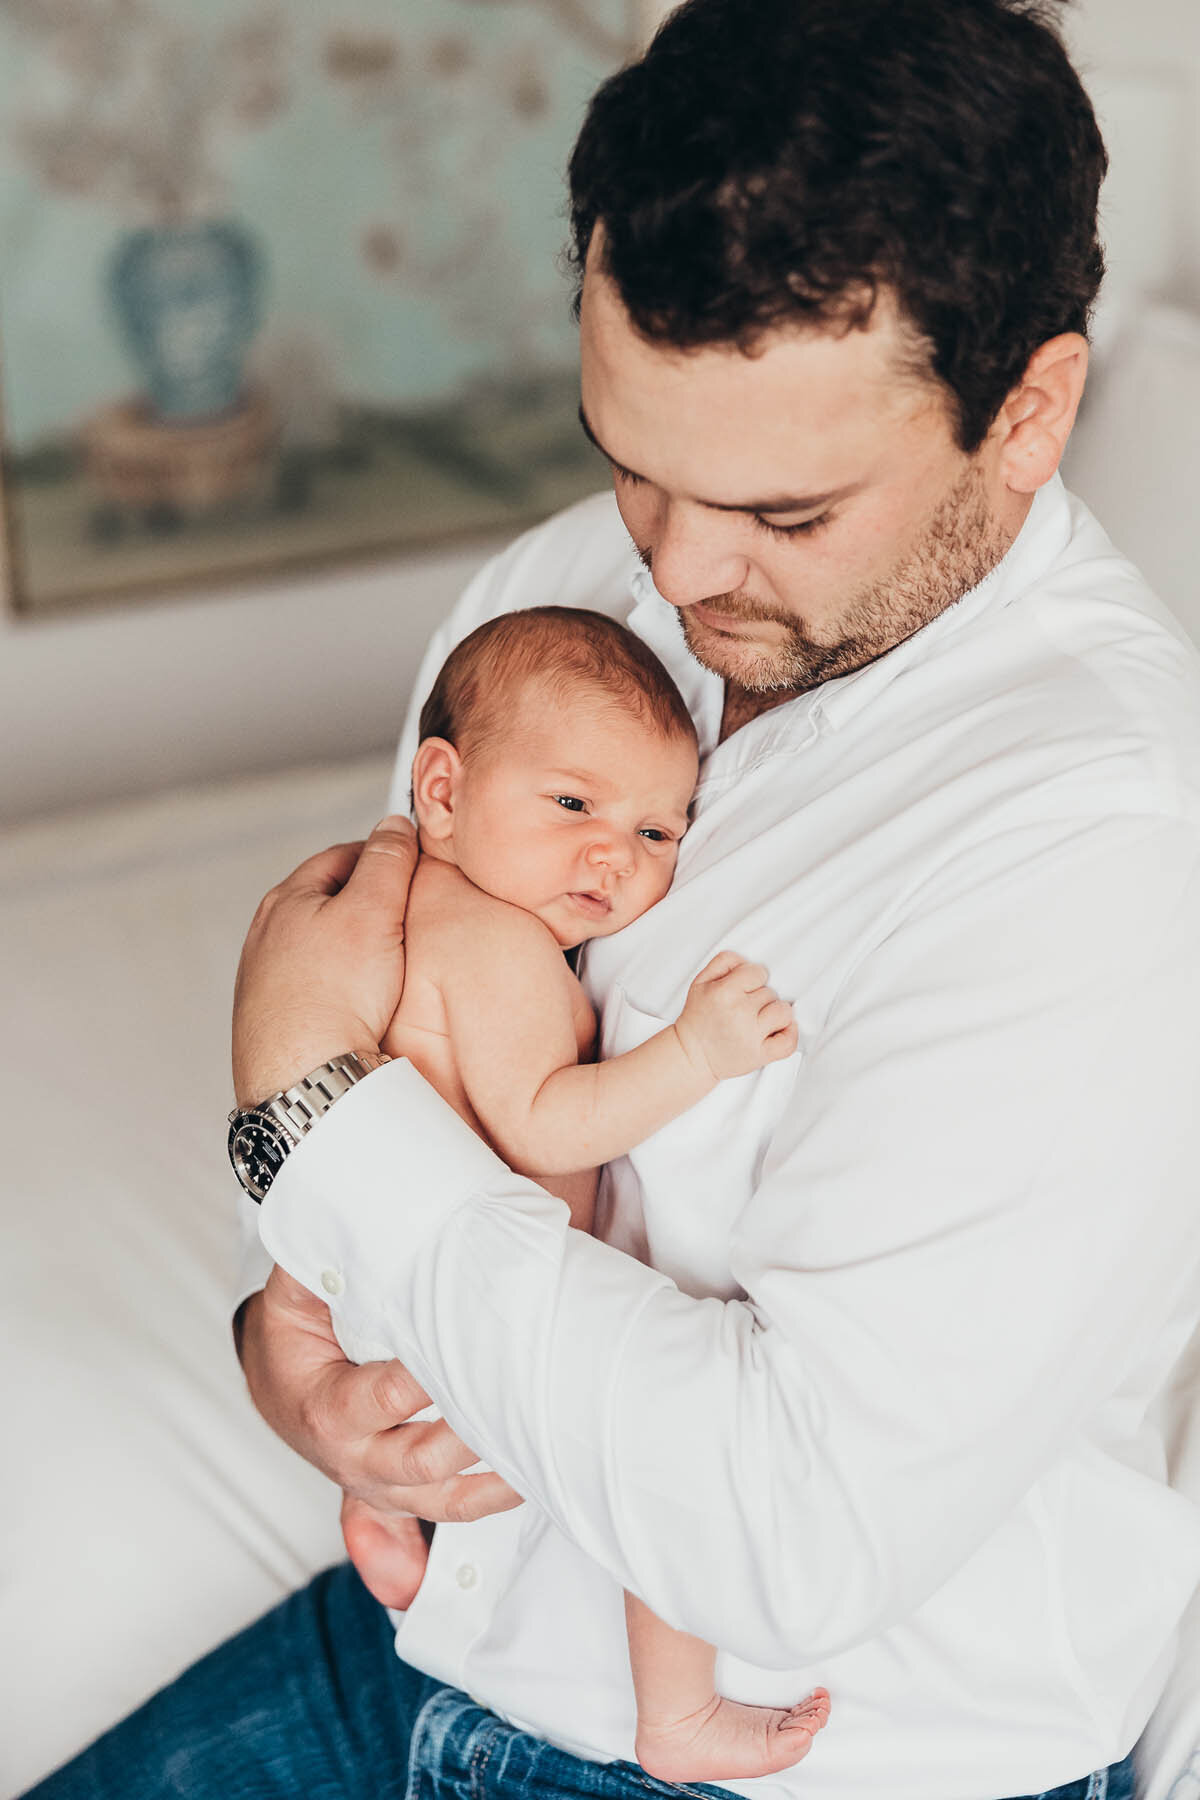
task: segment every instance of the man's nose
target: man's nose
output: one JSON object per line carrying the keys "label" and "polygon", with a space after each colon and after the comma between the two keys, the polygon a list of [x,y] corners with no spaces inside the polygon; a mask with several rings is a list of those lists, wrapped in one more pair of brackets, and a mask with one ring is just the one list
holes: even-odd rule
{"label": "man's nose", "polygon": [[664,599],[677,606],[710,600],[743,588],[747,582],[750,563],[738,545],[737,532],[746,523],[737,515],[721,513],[688,501],[671,501],[663,506],[650,550],[651,571],[655,586]]}

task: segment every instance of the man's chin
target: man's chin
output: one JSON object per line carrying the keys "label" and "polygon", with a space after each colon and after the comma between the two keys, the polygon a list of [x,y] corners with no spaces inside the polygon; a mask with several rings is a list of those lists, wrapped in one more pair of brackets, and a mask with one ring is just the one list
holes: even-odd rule
{"label": "man's chin", "polygon": [[729,683],[752,692],[776,691],[793,685],[790,676],[784,669],[785,659],[777,645],[771,646],[746,635],[722,632],[690,617],[687,611],[681,610],[679,615],[682,632],[689,652],[705,669]]}

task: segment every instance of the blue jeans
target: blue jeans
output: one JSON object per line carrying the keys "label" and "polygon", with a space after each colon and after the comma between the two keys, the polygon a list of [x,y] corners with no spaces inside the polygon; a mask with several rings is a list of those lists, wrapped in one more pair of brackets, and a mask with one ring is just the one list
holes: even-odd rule
{"label": "blue jeans", "polygon": [[[410,1668],[395,1655],[390,1620],[346,1564],[331,1570],[209,1655],[30,1793],[26,1800],[270,1800],[552,1800],[559,1795],[621,1800],[676,1800],[683,1793],[738,1800],[723,1789],[702,1784],[684,1788],[657,1781],[631,1762],[598,1763],[582,1760],[510,1727],[462,1694]],[[1041,1796],[1039,1800],[1132,1800],[1132,1767],[1124,1763]]]}

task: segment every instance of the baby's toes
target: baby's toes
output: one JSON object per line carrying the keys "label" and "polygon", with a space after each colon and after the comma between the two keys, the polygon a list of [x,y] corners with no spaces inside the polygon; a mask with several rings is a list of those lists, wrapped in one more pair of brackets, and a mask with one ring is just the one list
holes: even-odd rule
{"label": "baby's toes", "polygon": [[829,1719],[831,1707],[830,1697],[827,1690],[817,1689],[803,1701],[788,1710],[780,1726],[781,1731],[804,1730],[813,1733],[823,1728]]}

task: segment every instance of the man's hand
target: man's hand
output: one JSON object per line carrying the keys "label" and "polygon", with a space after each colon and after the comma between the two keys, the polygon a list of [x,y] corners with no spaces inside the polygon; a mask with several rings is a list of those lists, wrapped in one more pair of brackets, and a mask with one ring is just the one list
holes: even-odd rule
{"label": "man's hand", "polygon": [[384,819],[365,842],[336,846],[308,859],[264,898],[253,919],[242,953],[235,989],[233,1032],[233,1076],[238,1107],[250,1107],[293,1084],[329,1058],[350,1051],[375,1051],[400,1000],[404,973],[404,912],[418,851],[415,829],[406,818]]}
{"label": "man's hand", "polygon": [[399,1361],[353,1365],[336,1341],[328,1308],[280,1268],[275,1266],[263,1291],[249,1298],[239,1313],[239,1352],[251,1396],[264,1419],[284,1441],[355,1499],[380,1513],[407,1514],[445,1523],[473,1520],[520,1505],[522,1499],[497,1473],[464,1474],[479,1458],[442,1420],[403,1423],[429,1403],[429,1397]]}

